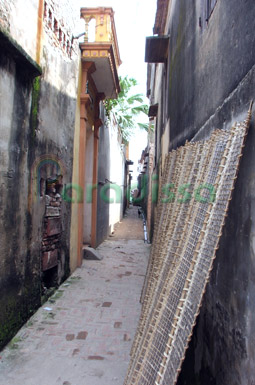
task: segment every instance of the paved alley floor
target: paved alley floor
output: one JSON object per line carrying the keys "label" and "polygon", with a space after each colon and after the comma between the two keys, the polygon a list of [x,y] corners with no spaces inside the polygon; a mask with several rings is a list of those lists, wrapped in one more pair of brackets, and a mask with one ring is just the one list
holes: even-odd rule
{"label": "paved alley floor", "polygon": [[147,265],[149,250],[149,245],[144,243],[142,219],[137,217],[137,208],[129,208],[127,217],[118,225],[115,233],[96,249],[104,256],[103,261],[84,261],[82,267],[78,269],[34,315],[0,354],[0,385],[122,385],[128,368],[129,354],[137,325],[141,309],[139,301]]}

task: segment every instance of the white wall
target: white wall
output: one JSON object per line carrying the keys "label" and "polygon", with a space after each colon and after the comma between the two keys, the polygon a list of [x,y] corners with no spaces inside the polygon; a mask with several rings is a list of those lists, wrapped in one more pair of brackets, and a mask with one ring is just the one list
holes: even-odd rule
{"label": "white wall", "polygon": [[93,147],[94,143],[94,132],[89,127],[87,130],[86,144],[85,167],[85,180],[84,203],[84,214],[83,237],[83,242],[86,244],[91,244],[91,229],[92,209],[92,202],[89,202],[87,191],[92,185],[93,179],[93,155],[94,151]]}
{"label": "white wall", "polygon": [[110,181],[116,184],[120,187],[121,191],[122,197],[121,203],[117,203],[116,200],[115,191],[113,190],[110,191],[110,198],[114,198],[114,203],[110,204],[109,221],[109,226],[111,226],[111,232],[114,228],[114,224],[118,223],[122,218],[122,212],[123,208],[122,201],[123,203],[124,180],[124,172],[125,162],[124,147],[121,143],[121,137],[118,128],[114,119],[112,119],[110,127],[109,126],[110,132]]}

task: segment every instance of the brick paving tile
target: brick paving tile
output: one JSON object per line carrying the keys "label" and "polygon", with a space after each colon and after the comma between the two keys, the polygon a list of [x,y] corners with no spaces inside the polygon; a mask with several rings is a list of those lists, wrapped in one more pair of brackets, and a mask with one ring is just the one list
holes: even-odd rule
{"label": "brick paving tile", "polygon": [[53,300],[54,296],[42,306],[18,333],[12,341],[0,354],[0,385],[122,385],[124,380],[128,365],[130,352],[141,309],[139,301],[147,265],[150,246],[143,242],[142,220],[137,216],[137,208],[131,208],[122,223],[118,225],[114,234],[99,246],[98,250],[105,258],[101,261],[84,261],[82,267],[76,270],[72,276],[58,289],[59,295]]}

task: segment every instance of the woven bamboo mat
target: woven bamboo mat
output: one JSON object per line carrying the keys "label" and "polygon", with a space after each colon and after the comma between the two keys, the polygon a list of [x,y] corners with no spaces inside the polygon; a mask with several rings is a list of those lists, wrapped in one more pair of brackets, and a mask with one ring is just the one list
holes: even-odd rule
{"label": "woven bamboo mat", "polygon": [[154,238],[142,296],[142,310],[138,328],[132,348],[129,368],[124,385],[175,385],[177,380],[189,341],[192,335],[193,330],[212,267],[238,171],[239,164],[245,139],[251,119],[251,106],[246,120],[240,124],[236,124],[229,130],[215,130],[209,140],[187,144],[168,154],[160,182],[160,190],[157,215],[155,225]]}

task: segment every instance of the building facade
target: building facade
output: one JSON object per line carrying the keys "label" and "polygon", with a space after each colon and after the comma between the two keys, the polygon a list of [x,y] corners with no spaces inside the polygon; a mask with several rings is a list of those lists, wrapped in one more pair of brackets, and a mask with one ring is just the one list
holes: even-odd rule
{"label": "building facade", "polygon": [[[146,59],[148,63],[148,78],[147,91],[151,106],[150,115],[155,127],[154,143],[156,147],[150,146],[150,156],[154,159],[149,171],[151,190],[156,179],[160,179],[166,155],[169,151],[185,144],[186,140],[193,141],[208,138],[215,128],[229,128],[234,122],[244,120],[251,100],[255,98],[255,40],[253,31],[255,9],[253,1],[200,0],[192,1],[158,0],[158,4],[154,28],[154,36],[148,37],[146,43]],[[254,186],[255,180],[253,171],[255,138],[253,121],[248,136],[235,189],[214,265],[201,310],[177,385],[212,384],[216,385],[239,384],[254,384],[254,336],[255,324],[253,295],[255,290],[254,281],[254,195]],[[157,209],[153,204],[148,211],[150,221]]]}
{"label": "building facade", "polygon": [[[117,70],[121,63],[114,20],[114,13],[112,8],[102,8],[81,8],[81,17],[84,21],[85,28],[84,41],[79,44],[81,53],[80,79],[78,92],[77,107],[79,119],[75,133],[75,140],[73,178],[71,190],[77,195],[72,201],[72,219],[71,250],[72,257],[71,266],[72,270],[81,265],[82,261],[82,248],[84,243],[95,248],[109,232],[108,214],[109,208],[105,205],[103,210],[99,210],[103,202],[99,202],[101,172],[102,164],[107,175],[110,164],[110,146],[104,148],[107,144],[107,136],[104,132],[108,125],[103,106],[103,100],[109,98],[113,99],[117,97],[120,90],[119,81]],[[91,40],[90,32],[94,32]],[[101,227],[103,222],[106,229]],[[103,183],[110,183],[103,179]],[[115,136],[114,140],[119,139]]]}
{"label": "building facade", "polygon": [[[115,128],[106,125],[103,102],[104,98],[116,98],[119,91],[117,70],[120,62],[117,39],[112,8],[78,9],[75,1],[40,0],[12,1],[0,0],[0,7],[0,156],[1,169],[0,176],[0,294],[0,349],[16,333],[19,328],[61,282],[77,267],[82,264],[82,248],[84,243],[96,246],[108,235],[115,220],[119,221],[122,213],[121,202],[111,206],[115,213],[110,219],[105,210],[99,210],[99,181],[113,178],[111,167],[110,147],[104,138],[118,151],[117,157],[123,170],[125,162],[121,141]],[[89,22],[94,19],[98,22],[96,31],[93,42],[88,39]],[[77,26],[82,28],[76,36]],[[109,161],[104,163],[105,155]],[[106,209],[109,213],[109,203]]]}
{"label": "building facade", "polygon": [[[0,343],[1,347],[9,339],[41,303],[41,297],[51,286],[59,284],[69,273],[70,226],[71,208],[70,204],[62,199],[61,194],[64,187],[72,178],[73,140],[75,123],[76,97],[78,77],[79,52],[77,42],[71,42],[72,30],[76,22],[75,17],[66,18],[67,2],[61,8],[53,2],[33,1],[13,1],[9,2],[1,1],[1,73],[0,77],[1,101],[1,210],[0,226],[1,230],[1,320]],[[26,9],[26,22],[23,14]]]}

